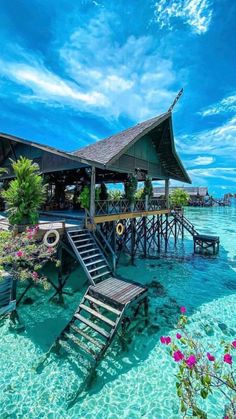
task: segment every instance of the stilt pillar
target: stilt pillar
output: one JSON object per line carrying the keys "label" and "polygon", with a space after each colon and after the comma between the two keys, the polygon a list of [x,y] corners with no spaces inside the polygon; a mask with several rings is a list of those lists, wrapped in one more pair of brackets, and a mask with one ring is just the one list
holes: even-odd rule
{"label": "stilt pillar", "polygon": [[169,179],[166,179],[165,182],[165,197],[166,203],[166,207],[168,210],[170,206],[169,199]]}

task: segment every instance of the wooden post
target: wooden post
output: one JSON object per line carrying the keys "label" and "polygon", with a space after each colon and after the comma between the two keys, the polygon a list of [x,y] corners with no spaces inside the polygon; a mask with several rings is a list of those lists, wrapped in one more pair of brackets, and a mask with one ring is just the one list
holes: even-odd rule
{"label": "wooden post", "polygon": [[92,166],[91,169],[91,174],[90,191],[90,215],[91,223],[93,223],[95,214],[95,195],[96,175],[96,171],[94,166]]}
{"label": "wooden post", "polygon": [[160,221],[160,217],[161,216],[157,215],[158,229],[158,253],[160,253],[161,249],[161,236]]}
{"label": "wooden post", "polygon": [[166,214],[165,227],[165,252],[167,252],[168,238],[168,214]]}
{"label": "wooden post", "polygon": [[146,217],[143,217],[143,232],[144,248],[144,258],[148,257],[147,256],[147,230],[146,221]]}
{"label": "wooden post", "polygon": [[135,219],[131,219],[131,263],[134,264],[135,248],[135,235],[136,237],[135,230],[135,226],[136,222],[135,222],[136,220]]}
{"label": "wooden post", "polygon": [[166,207],[168,210],[170,206],[169,203],[169,179],[166,179],[165,182],[165,197],[166,203]]}

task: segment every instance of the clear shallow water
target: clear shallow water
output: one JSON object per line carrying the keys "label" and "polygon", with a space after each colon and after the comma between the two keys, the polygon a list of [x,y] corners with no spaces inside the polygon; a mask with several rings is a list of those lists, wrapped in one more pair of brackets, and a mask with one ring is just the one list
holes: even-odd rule
{"label": "clear shallow water", "polygon": [[[125,257],[119,267],[119,274],[149,285],[149,324],[146,329],[140,316],[136,322],[135,333],[130,331],[122,348],[118,339],[114,344],[99,368],[95,382],[91,390],[85,394],[68,410],[68,399],[74,396],[82,378],[78,373],[75,358],[51,356],[42,372],[38,374],[35,369],[45,352],[72,315],[85,289],[85,277],[81,269],[76,269],[67,287],[74,294],[65,298],[65,308],[48,302],[52,292],[45,293],[35,289],[29,295],[35,302],[30,305],[20,304],[19,314],[26,327],[25,332],[19,333],[10,330],[8,321],[0,322],[0,418],[7,418],[164,418],[181,418],[178,401],[175,391],[175,365],[159,342],[160,336],[164,334],[175,335],[174,326],[181,305],[185,305],[191,318],[193,333],[199,335],[208,345],[216,343],[223,337],[233,341],[236,335],[236,208],[223,208],[197,209],[186,210],[186,215],[200,232],[216,234],[221,238],[220,254],[216,257],[210,258],[192,255],[193,247],[192,239],[186,235],[184,243],[180,242],[176,251],[157,259],[147,260],[137,259],[134,267],[130,265]],[[222,399],[207,401],[206,407],[210,418],[222,417]]]}

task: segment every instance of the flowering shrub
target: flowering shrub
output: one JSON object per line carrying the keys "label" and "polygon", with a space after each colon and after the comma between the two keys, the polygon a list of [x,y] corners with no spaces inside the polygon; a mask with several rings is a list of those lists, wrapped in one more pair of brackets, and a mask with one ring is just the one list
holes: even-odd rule
{"label": "flowering shrub", "polygon": [[44,288],[48,288],[49,284],[46,277],[41,273],[41,269],[46,262],[51,261],[55,262],[57,266],[60,262],[55,259],[56,248],[49,248],[36,238],[38,230],[38,226],[26,229],[26,232],[14,236],[11,232],[0,232],[0,269],[7,271],[11,274],[13,278],[22,281],[29,280],[34,282],[43,284]]}
{"label": "flowering shrub", "polygon": [[180,307],[181,314],[177,326],[179,330],[176,334],[174,341],[168,336],[162,336],[160,339],[161,343],[170,347],[170,354],[173,359],[178,365],[178,369],[176,386],[177,392],[181,405],[181,411],[184,417],[191,415],[200,418],[207,418],[207,414],[201,409],[201,399],[205,399],[211,394],[218,391],[225,399],[225,412],[222,413],[224,419],[232,419],[236,418],[236,386],[235,371],[233,368],[233,353],[236,348],[236,340],[229,343],[222,340],[220,344],[221,351],[220,355],[211,353],[198,341],[192,338],[186,328],[188,321],[185,307]]}

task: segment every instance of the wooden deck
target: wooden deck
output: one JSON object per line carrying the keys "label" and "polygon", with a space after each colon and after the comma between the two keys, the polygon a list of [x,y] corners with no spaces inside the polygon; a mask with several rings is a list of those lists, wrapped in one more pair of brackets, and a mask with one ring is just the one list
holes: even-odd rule
{"label": "wooden deck", "polygon": [[147,292],[147,288],[139,284],[126,281],[117,278],[111,277],[99,283],[95,286],[91,286],[90,289],[93,293],[100,296],[105,298],[104,299],[112,301],[113,303],[117,303],[123,305],[129,304],[135,301],[141,297],[144,298]]}
{"label": "wooden deck", "polygon": [[94,218],[94,223],[96,224],[113,221],[117,221],[126,219],[130,219],[146,217],[156,215],[167,214],[171,213],[169,209],[163,209],[159,210],[153,210],[132,212],[122,213],[112,214],[96,215]]}

